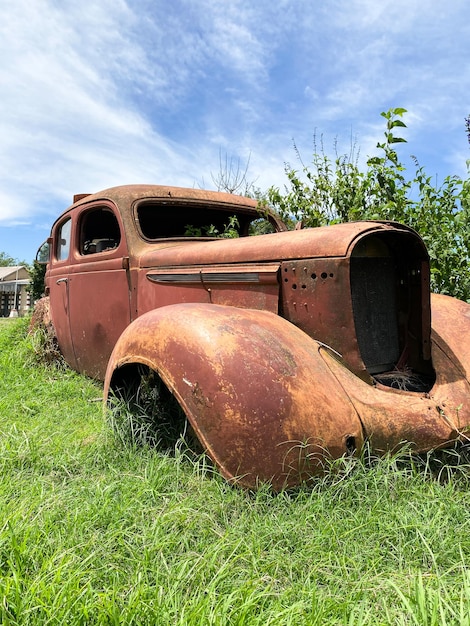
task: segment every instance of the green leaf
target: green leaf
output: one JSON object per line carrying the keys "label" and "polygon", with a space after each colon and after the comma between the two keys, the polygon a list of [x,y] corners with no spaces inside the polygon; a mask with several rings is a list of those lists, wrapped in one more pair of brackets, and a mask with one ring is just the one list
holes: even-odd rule
{"label": "green leaf", "polygon": [[399,120],[393,120],[391,124],[391,127],[402,127],[406,128],[407,126],[403,121],[398,119]]}

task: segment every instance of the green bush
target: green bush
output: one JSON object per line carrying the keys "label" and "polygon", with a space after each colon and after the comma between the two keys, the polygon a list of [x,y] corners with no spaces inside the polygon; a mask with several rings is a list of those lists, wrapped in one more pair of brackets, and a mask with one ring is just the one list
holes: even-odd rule
{"label": "green bush", "polygon": [[[299,151],[294,145],[301,167],[300,172],[287,164],[285,170],[289,182],[284,191],[272,186],[268,191],[268,200],[286,222],[293,225],[300,220],[304,227],[315,227],[334,223],[374,219],[400,222],[412,227],[421,235],[427,246],[431,262],[431,288],[435,291],[470,301],[470,230],[468,226],[470,215],[470,179],[463,180],[456,176],[448,176],[439,187],[420,165],[416,157],[412,157],[415,167],[414,175],[409,176],[397,153],[396,145],[407,141],[396,133],[407,126],[402,119],[407,109],[395,108],[381,114],[387,123],[383,140],[377,143],[379,154],[368,159],[363,170],[359,166],[358,151],[355,144],[348,155],[339,155],[333,160],[326,154],[322,144],[318,145],[315,137],[312,165],[303,164]],[[466,122],[470,141],[470,117]]]}

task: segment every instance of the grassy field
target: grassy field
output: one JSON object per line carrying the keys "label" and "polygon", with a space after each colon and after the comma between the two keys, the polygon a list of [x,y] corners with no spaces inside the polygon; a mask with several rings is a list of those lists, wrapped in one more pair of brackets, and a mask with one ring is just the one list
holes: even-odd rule
{"label": "grassy field", "polygon": [[470,625],[470,521],[470,470],[467,451],[411,461],[406,455],[377,462],[352,461],[326,477],[296,491],[272,494],[267,486],[252,494],[228,486],[203,458],[193,459],[180,446],[171,454],[123,444],[101,414],[101,386],[66,369],[38,365],[25,320],[10,320],[0,323],[0,624],[247,625],[413,625]]}

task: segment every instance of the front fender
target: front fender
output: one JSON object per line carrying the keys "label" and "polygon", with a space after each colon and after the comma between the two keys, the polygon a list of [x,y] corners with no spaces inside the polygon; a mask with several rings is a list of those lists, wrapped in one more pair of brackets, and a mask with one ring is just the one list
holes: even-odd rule
{"label": "front fender", "polygon": [[412,392],[385,387],[380,384],[368,385],[325,352],[325,360],[349,397],[359,415],[366,435],[374,452],[381,454],[387,451],[396,450],[407,443],[417,452],[425,452],[436,448],[447,447],[459,440],[468,441],[470,426],[470,305],[457,299],[442,295],[432,294],[431,301],[432,324],[431,343],[432,362],[435,373],[435,383],[428,392]]}
{"label": "front fender", "polygon": [[457,366],[464,376],[470,383],[470,304],[452,297],[440,294],[431,294],[431,302],[433,341],[445,354],[452,363]]}
{"label": "front fender", "polygon": [[325,457],[336,458],[361,447],[363,443],[361,423],[349,400],[320,354],[320,345],[286,320],[269,312],[208,304],[189,303],[162,307],[140,317],[125,330],[114,349],[107,368],[105,383],[105,400],[108,395],[115,371],[129,363],[142,363],[154,370],[178,400],[199,439],[224,476],[245,486],[254,487],[260,481],[270,481],[276,489],[295,484],[322,471]]}

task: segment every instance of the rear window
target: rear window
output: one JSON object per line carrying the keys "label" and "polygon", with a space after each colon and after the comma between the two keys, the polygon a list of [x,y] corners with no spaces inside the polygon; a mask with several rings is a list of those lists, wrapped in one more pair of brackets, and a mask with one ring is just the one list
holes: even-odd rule
{"label": "rear window", "polygon": [[250,224],[263,219],[256,211],[241,211],[232,207],[216,207],[199,204],[186,204],[145,202],[138,205],[136,209],[137,224],[141,234],[145,239],[150,240],[165,238],[181,238],[194,237],[198,238],[233,237],[246,236],[250,234]]}

